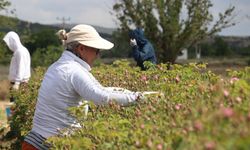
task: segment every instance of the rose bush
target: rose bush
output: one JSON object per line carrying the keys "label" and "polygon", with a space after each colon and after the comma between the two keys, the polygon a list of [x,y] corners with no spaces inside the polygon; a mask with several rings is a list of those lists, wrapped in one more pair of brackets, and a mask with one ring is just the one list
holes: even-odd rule
{"label": "rose bush", "polygon": [[[77,130],[69,129],[63,130],[60,136],[50,138],[48,141],[53,144],[53,149],[159,149],[248,149],[250,146],[250,67],[248,67],[241,71],[229,71],[227,77],[221,77],[207,70],[205,64],[171,65],[170,67],[166,64],[160,64],[156,66],[151,65],[147,71],[142,71],[138,68],[131,67],[128,61],[123,60],[119,60],[110,65],[102,65],[93,68],[92,72],[97,79],[105,86],[123,87],[133,91],[158,91],[163,94],[148,96],[142,101],[135,105],[128,107],[121,107],[113,102],[106,106],[101,106],[97,107],[90,103],[91,107],[87,117],[83,117],[82,107],[70,108],[70,112],[78,118],[83,127]],[[15,94],[17,98],[14,114],[12,118],[12,125],[18,132],[18,139],[21,141],[23,137],[32,127],[32,119],[35,107],[37,93],[45,70],[39,67],[35,72],[28,87]]]}

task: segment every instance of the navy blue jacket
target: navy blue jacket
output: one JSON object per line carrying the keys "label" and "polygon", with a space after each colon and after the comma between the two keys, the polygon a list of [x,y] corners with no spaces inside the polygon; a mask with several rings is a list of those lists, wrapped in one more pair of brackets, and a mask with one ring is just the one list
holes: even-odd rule
{"label": "navy blue jacket", "polygon": [[142,29],[138,28],[136,30],[130,31],[129,36],[131,39],[135,39],[137,43],[137,45],[133,46],[132,49],[133,49],[132,54],[133,57],[137,63],[138,66],[140,66],[142,70],[145,70],[145,68],[143,64],[144,61],[149,61],[155,64],[157,63],[155,52],[153,47],[151,43],[144,37],[144,33],[143,33]]}

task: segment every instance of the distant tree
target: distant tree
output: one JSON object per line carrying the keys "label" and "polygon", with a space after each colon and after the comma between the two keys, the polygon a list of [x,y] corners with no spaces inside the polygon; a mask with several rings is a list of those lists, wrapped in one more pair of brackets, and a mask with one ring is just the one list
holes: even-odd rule
{"label": "distant tree", "polygon": [[6,7],[10,6],[11,3],[8,1],[4,0],[0,0],[0,11],[6,9]]}
{"label": "distant tree", "polygon": [[[16,18],[12,18],[3,16],[0,16],[0,26],[1,28],[5,27],[10,28],[15,26],[17,22],[17,19]],[[5,0],[0,0],[0,11],[7,10],[7,9],[11,4],[9,1]],[[15,10],[10,10],[10,12],[8,12],[12,15],[15,14]]]}
{"label": "distant tree", "polygon": [[42,48],[37,48],[37,50],[33,53],[32,58],[32,67],[34,67],[34,68],[38,66],[48,67],[50,65],[58,59],[61,55],[63,51],[63,48],[60,46],[49,45],[49,46]]}
{"label": "distant tree", "polygon": [[12,53],[9,49],[4,41],[2,40],[5,35],[5,33],[0,32],[0,64],[9,64],[10,58],[11,60]]}
{"label": "distant tree", "polygon": [[[0,62],[1,64],[5,64],[9,62],[10,56],[10,52],[7,47],[5,43],[4,44],[3,40],[1,40],[0,45]],[[9,5],[10,7],[10,2],[9,2],[5,0],[0,0],[0,11],[5,10]],[[0,27],[4,26],[6,21],[4,17],[0,16]],[[6,33],[0,33],[0,38],[3,39],[3,38],[5,34]]]}
{"label": "distant tree", "polygon": [[245,47],[239,48],[238,48],[236,52],[235,53],[242,56],[246,56],[250,57],[250,46]]}
{"label": "distant tree", "polygon": [[26,38],[26,42],[24,43],[25,45],[29,50],[31,54],[32,55],[37,49],[46,48],[51,45],[54,46],[59,46],[61,45],[60,41],[56,35],[56,30],[52,29],[43,29],[43,30],[33,33],[30,34],[28,38]]}
{"label": "distant tree", "polygon": [[131,49],[129,46],[129,41],[128,36],[124,36],[119,29],[115,31],[113,31],[111,36],[107,37],[100,35],[103,37],[115,43],[113,48],[109,51],[105,51],[100,54],[100,57],[103,58],[126,58],[130,57]]}
{"label": "distant tree", "polygon": [[114,43],[118,43],[116,44],[115,44],[114,48],[111,50],[113,54],[113,56],[120,57],[129,57],[130,52],[131,48],[130,50],[128,43],[129,43],[128,36],[127,38],[125,37],[121,34],[120,33],[119,29],[118,31],[113,32],[113,35],[112,33]]}
{"label": "distant tree", "polygon": [[231,54],[232,52],[232,51],[228,45],[221,37],[217,36],[216,38],[215,36],[215,41],[213,45],[214,45],[215,53],[216,56],[227,56]]}
{"label": "distant tree", "polygon": [[201,55],[204,56],[215,56],[216,55],[215,52],[216,54],[215,49],[213,45],[214,44],[210,44],[204,43],[200,45],[201,47]]}
{"label": "distant tree", "polygon": [[62,53],[63,49],[61,46],[62,45],[61,42],[56,35],[56,30],[54,29],[41,29],[40,31],[34,32],[27,31],[24,44],[29,50],[32,56],[32,67],[42,66],[46,67],[53,63],[53,62],[59,58]]}
{"label": "distant tree", "polygon": [[202,40],[208,36],[215,34],[223,29],[234,25],[233,21],[233,17],[234,7],[232,6],[227,9],[224,13],[219,13],[219,19],[216,21],[214,21],[213,16],[209,10],[213,5],[210,0],[117,0],[117,3],[113,6],[113,10],[116,12],[116,16],[119,21],[122,34],[127,34],[128,30],[132,27],[143,27],[145,31],[146,36],[150,39],[156,48],[157,52],[158,58],[161,62],[169,62],[174,63],[180,51],[184,48],[188,48],[194,45]]}

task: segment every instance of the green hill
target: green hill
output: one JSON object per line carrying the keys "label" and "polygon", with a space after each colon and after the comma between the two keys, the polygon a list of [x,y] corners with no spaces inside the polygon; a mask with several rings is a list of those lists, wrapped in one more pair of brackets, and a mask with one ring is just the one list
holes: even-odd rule
{"label": "green hill", "polygon": [[7,32],[11,30],[21,32],[21,33],[25,31],[26,30],[30,30],[32,32],[37,32],[46,29],[54,29],[58,30],[60,28],[58,27],[49,25],[45,25],[37,23],[31,23],[26,21],[20,20],[16,18],[12,17],[0,16],[0,32]]}
{"label": "green hill", "polygon": [[[61,29],[61,25],[59,24],[54,24],[48,25],[46,24],[34,23],[18,19],[19,18],[9,17],[8,17],[0,15],[0,32],[7,32],[11,30],[20,32],[21,33],[25,32],[25,31],[29,30],[33,33],[40,32],[38,31],[49,29],[53,29],[57,30]],[[94,26],[99,33],[103,36],[109,38],[113,31],[115,31],[115,29],[111,28],[106,28],[98,26]],[[77,24],[69,24],[67,25],[66,26],[66,30],[69,31],[72,27],[76,25]]]}

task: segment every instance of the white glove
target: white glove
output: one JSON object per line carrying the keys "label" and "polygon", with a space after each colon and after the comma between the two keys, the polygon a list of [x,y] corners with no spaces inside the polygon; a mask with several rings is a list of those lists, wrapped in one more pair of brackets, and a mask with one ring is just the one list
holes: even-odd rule
{"label": "white glove", "polygon": [[146,97],[150,95],[156,95],[163,96],[165,95],[161,92],[155,91],[146,91],[142,92],[137,92],[139,96],[139,100],[145,100]]}
{"label": "white glove", "polygon": [[142,94],[144,97],[148,95],[159,95],[163,96],[165,95],[161,92],[155,91],[144,91],[146,92],[142,92]]}
{"label": "white glove", "polygon": [[132,46],[136,46],[137,44],[136,40],[134,39],[130,39],[130,45]]}
{"label": "white glove", "polygon": [[82,105],[84,105],[84,111],[83,109],[84,113],[84,118],[87,118],[87,116],[89,108],[88,101],[81,101],[80,100],[79,105],[78,107]]}
{"label": "white glove", "polygon": [[13,90],[18,90],[19,88],[19,84],[15,83],[12,87]]}

